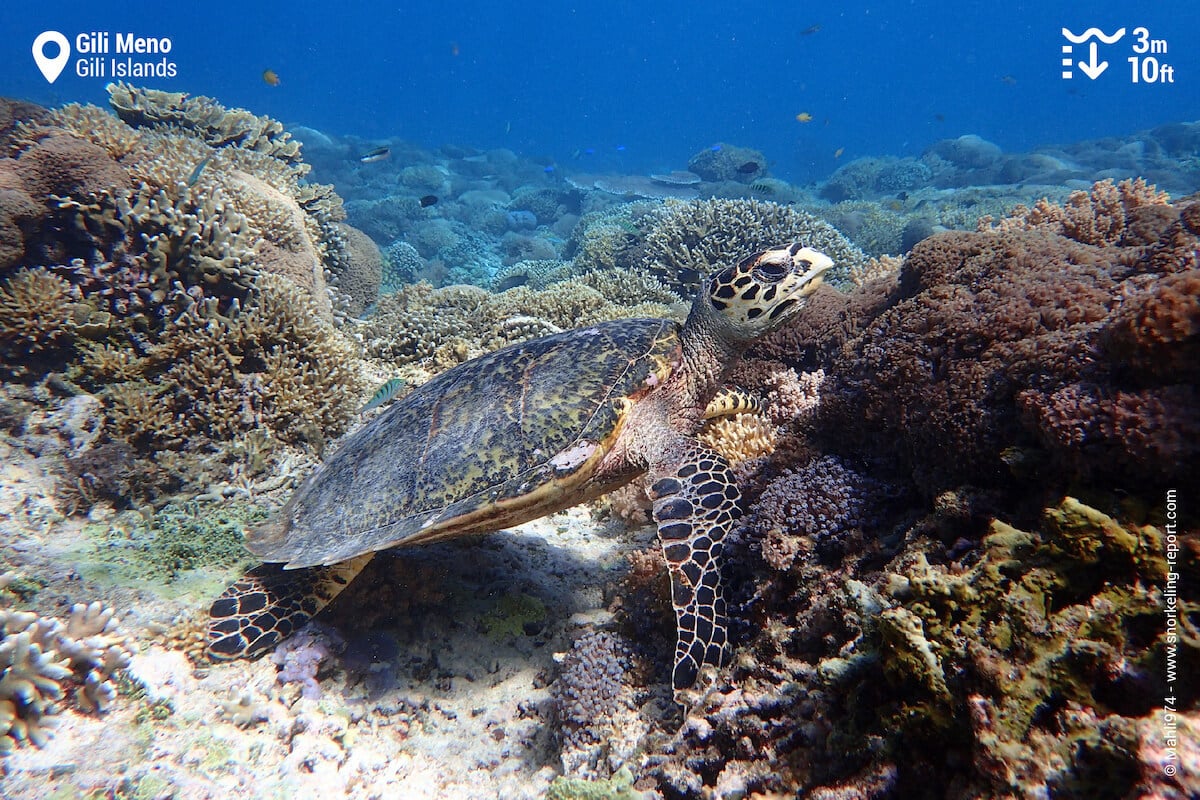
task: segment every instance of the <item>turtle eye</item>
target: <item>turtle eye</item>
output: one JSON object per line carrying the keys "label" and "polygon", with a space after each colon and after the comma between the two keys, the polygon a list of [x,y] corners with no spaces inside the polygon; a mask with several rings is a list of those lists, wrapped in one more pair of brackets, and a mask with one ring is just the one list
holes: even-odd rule
{"label": "turtle eye", "polygon": [[771,262],[764,262],[755,267],[752,274],[755,279],[761,282],[772,284],[779,282],[788,273],[788,269],[784,266],[780,264]]}

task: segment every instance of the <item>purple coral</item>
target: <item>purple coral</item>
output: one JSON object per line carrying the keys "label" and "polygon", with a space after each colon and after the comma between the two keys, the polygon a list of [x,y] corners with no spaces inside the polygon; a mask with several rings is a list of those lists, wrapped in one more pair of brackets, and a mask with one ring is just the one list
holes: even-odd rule
{"label": "purple coral", "polygon": [[892,496],[891,488],[852,469],[836,456],[822,456],[800,467],[789,470],[769,484],[751,508],[750,521],[756,529],[766,532],[777,529],[787,536],[812,538],[820,556],[827,560],[837,560],[847,551],[848,537],[872,526],[876,519],[879,500]]}
{"label": "purple coral", "polygon": [[345,640],[333,629],[318,623],[311,623],[279,645],[271,655],[271,661],[280,667],[276,680],[281,684],[301,683],[301,696],[313,700],[320,699],[322,693],[317,679],[323,664],[346,648]]}

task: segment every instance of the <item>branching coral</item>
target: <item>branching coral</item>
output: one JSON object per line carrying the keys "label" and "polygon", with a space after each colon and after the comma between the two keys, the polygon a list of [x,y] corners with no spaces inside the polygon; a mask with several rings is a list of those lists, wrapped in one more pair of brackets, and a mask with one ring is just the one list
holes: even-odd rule
{"label": "branching coral", "polygon": [[[176,474],[164,460],[166,451],[182,451],[194,457],[215,455],[252,431],[269,432],[275,443],[302,444],[319,451],[327,437],[340,433],[354,416],[358,379],[348,346],[313,311],[305,295],[282,278],[260,276],[258,293],[236,317],[207,317],[190,310],[168,324],[142,360],[130,367],[138,371],[136,378],[102,388],[109,437],[128,443],[141,458],[154,456],[159,463],[159,486],[200,479],[204,472]],[[199,465],[186,461],[177,466],[187,471]]]}
{"label": "branching coral", "polygon": [[23,269],[0,284],[0,363],[5,370],[20,374],[28,372],[32,367],[31,358],[40,357],[48,352],[73,346],[75,337],[75,320],[77,312],[82,307],[78,290],[60,277],[42,269]]}
{"label": "branching coral", "polygon": [[1081,243],[1099,246],[1121,245],[1127,236],[1136,232],[1135,211],[1146,207],[1165,206],[1169,203],[1169,196],[1140,178],[1133,180],[1124,180],[1115,185],[1111,179],[1095,183],[1090,191],[1074,191],[1062,207],[1043,198],[1030,209],[1020,204],[1005,218],[997,221],[987,216],[979,220],[979,231],[1041,230],[1062,235]]}
{"label": "branching coral", "polygon": [[62,703],[68,700],[85,712],[104,712],[116,697],[116,691],[110,680],[116,672],[128,666],[130,655],[128,641],[118,630],[113,611],[96,602],[89,605],[75,604],[66,623],[54,618],[45,618],[33,613],[0,608],[0,755],[6,754],[24,740],[43,747],[54,726]]}

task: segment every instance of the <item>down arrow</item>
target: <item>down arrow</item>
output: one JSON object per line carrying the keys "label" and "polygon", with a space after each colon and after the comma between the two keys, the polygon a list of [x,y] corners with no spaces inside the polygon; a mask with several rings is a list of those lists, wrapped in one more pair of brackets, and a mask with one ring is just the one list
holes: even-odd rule
{"label": "down arrow", "polygon": [[1108,68],[1108,61],[1097,62],[1097,53],[1098,47],[1096,42],[1092,42],[1089,49],[1090,59],[1090,63],[1081,61],[1077,62],[1078,66],[1090,79],[1094,80]]}

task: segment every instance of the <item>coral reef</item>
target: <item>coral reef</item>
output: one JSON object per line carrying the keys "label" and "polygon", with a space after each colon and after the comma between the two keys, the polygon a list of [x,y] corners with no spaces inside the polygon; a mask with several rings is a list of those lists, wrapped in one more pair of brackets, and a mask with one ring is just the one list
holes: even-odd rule
{"label": "coral reef", "polygon": [[185,504],[167,504],[148,520],[136,512],[125,512],[109,523],[92,525],[96,541],[94,556],[98,562],[112,565],[123,582],[132,583],[147,581],[170,583],[185,572],[202,568],[213,569],[230,568],[248,560],[243,541],[246,528],[265,519],[267,512],[243,502],[226,500],[217,505],[192,502]]}
{"label": "coral reef", "polygon": [[[368,356],[398,365],[421,363],[437,372],[462,361],[524,339],[605,320],[633,316],[670,316],[672,310],[658,303],[644,301],[634,306],[618,305],[588,284],[590,277],[553,283],[539,292],[522,285],[497,294],[470,286],[451,286],[434,290],[427,282],[408,286],[381,299],[377,312],[357,328]],[[648,296],[662,296],[662,290],[653,284],[641,284],[631,279],[632,302],[638,301],[639,284]],[[616,288],[611,282],[599,279],[601,286]]]}
{"label": "coral reef", "polygon": [[337,288],[347,299],[346,310],[353,316],[359,316],[377,300],[383,272],[383,257],[378,245],[363,232],[345,223],[336,223],[337,232],[345,239],[344,256],[331,271],[329,283]]}
{"label": "coral reef", "polygon": [[[1195,459],[1200,426],[1194,369],[1187,366],[1200,306],[1184,289],[1195,277],[1197,237],[1191,207],[1154,206],[1159,234],[1149,246],[1086,245],[1042,230],[938,235],[920,243],[908,257],[888,310],[854,324],[863,331],[831,362],[822,411],[822,428],[838,433],[831,446],[901,465],[929,496],[965,482],[987,485],[1017,481],[1005,458],[1021,452],[1028,463],[1049,460],[1061,487],[1078,480],[1144,485],[1145,480],[1194,487],[1185,465]],[[1100,189],[1114,204],[1094,211],[1098,219],[1111,219],[1125,202]],[[1164,361],[1180,365],[1180,372],[1167,374],[1157,365]],[[946,451],[957,454],[952,463],[941,457]]]}
{"label": "coral reef", "polygon": [[688,163],[688,170],[697,175],[703,180],[716,182],[729,181],[749,184],[764,176],[767,170],[767,159],[761,152],[748,148],[720,143],[699,152],[692,156]]}
{"label": "coral reef", "polygon": [[[1166,626],[1161,614],[1165,570],[1161,529],[1122,524],[1070,498],[1047,511],[1029,533],[994,520],[979,557],[969,562],[950,561],[939,548],[918,536],[882,571],[866,560],[833,572],[816,568],[817,553],[803,550],[782,562],[764,550],[770,570],[785,570],[760,589],[759,620],[747,649],[731,668],[730,678],[699,697],[679,734],[656,760],[660,786],[685,797],[759,792],[856,790],[870,796],[1026,796],[1048,785],[1065,797],[1124,797],[1140,776],[1136,728],[1161,703]],[[1180,648],[1180,664],[1200,661],[1199,639]],[[1200,569],[1193,553],[1180,567],[1188,577]],[[1189,708],[1198,700],[1193,686],[1177,707]],[[1182,604],[1195,609],[1194,589]]]}
{"label": "coral reef", "polygon": [[300,162],[300,142],[285,131],[282,124],[267,117],[259,117],[243,109],[228,109],[211,98],[136,87],[122,82],[108,85],[111,104],[122,120],[135,127],[172,130],[185,130],[216,147],[233,146],[265,154],[286,162]]}
{"label": "coral reef", "polygon": [[284,279],[261,275],[256,284],[258,291],[237,316],[206,318],[192,308],[167,324],[152,345],[130,359],[119,350],[95,348],[76,366],[75,380],[95,387],[104,404],[105,434],[97,444],[125,442],[138,459],[153,459],[156,469],[145,472],[154,478],[135,487],[147,498],[184,487],[206,487],[220,477],[250,479],[265,466],[263,458],[256,464],[242,455],[249,439],[258,436],[257,448],[270,450],[289,443],[320,451],[327,437],[339,434],[354,417],[359,377],[353,366],[353,351],[313,310],[306,295]]}
{"label": "coral reef", "polygon": [[346,642],[338,633],[328,626],[315,622],[307,625],[294,635],[283,642],[271,653],[270,660],[280,668],[275,678],[279,684],[297,684],[300,688],[300,696],[317,701],[323,694],[317,680],[322,668],[328,669],[333,666],[336,655],[346,650]]}

